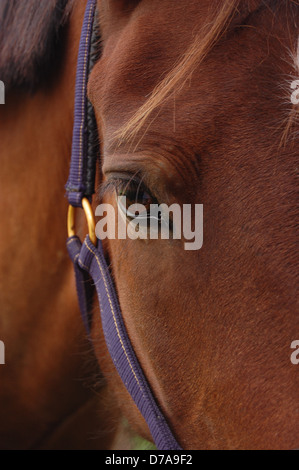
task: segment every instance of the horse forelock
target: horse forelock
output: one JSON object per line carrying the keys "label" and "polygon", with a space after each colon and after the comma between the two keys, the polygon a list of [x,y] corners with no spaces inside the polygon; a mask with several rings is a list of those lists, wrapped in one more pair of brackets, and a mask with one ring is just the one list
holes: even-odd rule
{"label": "horse forelock", "polygon": [[5,84],[6,88],[21,88],[27,91],[34,91],[47,81],[56,68],[61,57],[62,45],[62,32],[72,5],[73,0],[49,0],[45,1],[35,0],[2,0],[0,4],[0,78]]}

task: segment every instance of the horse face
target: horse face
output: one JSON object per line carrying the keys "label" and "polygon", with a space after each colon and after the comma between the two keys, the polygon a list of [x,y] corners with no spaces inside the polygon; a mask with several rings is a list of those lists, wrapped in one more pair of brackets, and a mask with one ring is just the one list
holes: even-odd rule
{"label": "horse face", "polygon": [[[168,204],[204,204],[203,245],[200,250],[186,251],[182,240],[108,240],[107,245],[125,324],[138,358],[159,403],[182,446],[186,448],[246,448],[296,447],[298,373],[290,358],[290,346],[299,327],[295,312],[295,296],[298,267],[294,256],[296,240],[295,228],[298,217],[295,188],[296,154],[295,142],[297,105],[291,102],[291,83],[297,78],[295,62],[298,32],[295,25],[299,18],[299,7],[292,2],[266,7],[260,2],[248,2],[242,11],[225,11],[226,2],[197,1],[181,2],[145,0],[138,2],[99,2],[103,40],[103,55],[90,76],[89,93],[95,108],[103,145],[103,176],[113,187],[114,181],[125,181],[131,198],[135,198],[138,186],[140,196]],[[134,407],[127,407],[127,394],[119,387],[119,396],[127,416],[146,433]],[[103,367],[112,382],[118,381],[107,358]],[[115,195],[113,191],[106,194],[105,201],[115,205]],[[164,95],[159,83],[170,89]]]}

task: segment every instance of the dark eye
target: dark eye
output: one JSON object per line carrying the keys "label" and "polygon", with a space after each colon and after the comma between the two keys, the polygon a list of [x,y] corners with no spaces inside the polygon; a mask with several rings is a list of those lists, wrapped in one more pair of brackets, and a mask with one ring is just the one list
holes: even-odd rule
{"label": "dark eye", "polygon": [[142,211],[138,210],[138,216],[140,217],[149,218],[151,205],[158,204],[157,200],[150,192],[141,181],[129,180],[131,181],[123,181],[119,182],[116,189],[116,193],[118,197],[118,204],[121,211],[125,213],[126,217],[130,219],[136,217],[136,212],[131,212],[129,207],[139,204]]}

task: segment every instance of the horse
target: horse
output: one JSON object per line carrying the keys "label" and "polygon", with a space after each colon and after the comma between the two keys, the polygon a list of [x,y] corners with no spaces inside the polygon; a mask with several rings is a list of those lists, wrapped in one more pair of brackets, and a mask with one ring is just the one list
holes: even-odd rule
{"label": "horse", "polygon": [[[298,34],[299,4],[297,0],[196,0],[174,3],[169,0],[99,0],[97,4],[101,41],[101,55],[89,77],[88,94],[96,115],[101,147],[101,160],[98,170],[98,202],[110,203],[118,211],[116,196],[121,191],[130,200],[145,200],[178,205],[202,203],[204,208],[204,241],[201,250],[186,251],[181,240],[106,239],[103,245],[116,288],[125,326],[138,359],[159,406],[180,446],[185,449],[292,449],[298,447],[298,368],[290,361],[291,345],[298,335],[297,297],[298,285],[298,263],[295,256],[297,243],[296,227],[298,218],[296,183],[299,51]],[[99,309],[94,305],[91,336],[100,369],[116,400],[117,406],[135,431],[148,440],[152,439],[146,424],[120,379],[105,343]],[[57,230],[45,231],[44,238],[51,263],[57,246]],[[56,122],[57,144],[62,144],[61,123],[49,112],[50,123]],[[74,313],[73,281],[69,281],[73,289],[67,306],[65,293],[62,305]],[[52,110],[36,97],[36,113]],[[49,204],[38,211],[48,218],[54,208]],[[40,192],[49,201],[49,185],[40,185]],[[62,92],[55,83],[52,90],[60,104]],[[55,163],[65,169],[67,156]],[[48,106],[56,106],[47,89]],[[77,230],[82,233],[84,224],[79,217]],[[45,175],[35,169],[37,182]],[[58,228],[62,220],[55,205]],[[73,12],[83,4],[74,1]],[[67,96],[73,95],[67,79]],[[62,262],[71,279],[69,264]]]}
{"label": "horse", "polygon": [[67,175],[72,134],[73,104],[77,51],[84,12],[84,2],[48,1],[41,2],[33,0],[28,2],[0,2],[0,50],[0,74],[5,86],[6,104],[0,107],[2,225],[0,282],[1,288],[0,336],[5,346],[5,365],[0,365],[0,449],[105,449],[111,447],[117,433],[117,412],[95,360],[80,319],[71,264],[65,246],[66,231],[64,222],[67,204],[64,194],[64,186]]}
{"label": "horse", "polygon": [[[115,199],[120,184],[130,201],[149,200],[161,203],[204,204],[204,246],[199,251],[185,251],[181,242],[176,240],[105,240],[105,248],[110,262],[124,320],[131,342],[159,405],[180,445],[185,449],[276,449],[298,447],[298,368],[290,362],[290,345],[298,334],[299,319],[296,313],[298,288],[298,259],[296,255],[298,209],[295,185],[298,153],[298,101],[294,99],[299,70],[298,1],[266,1],[196,0],[185,2],[104,0],[98,3],[102,38],[102,55],[89,77],[89,96],[95,110],[102,143],[101,175],[105,182],[99,193],[105,202],[116,206]],[[144,437],[151,438],[134,406],[130,407],[108,356],[104,358],[102,342],[98,339],[99,319],[95,318],[92,330],[102,368],[114,390],[119,390],[119,401],[133,425]]]}

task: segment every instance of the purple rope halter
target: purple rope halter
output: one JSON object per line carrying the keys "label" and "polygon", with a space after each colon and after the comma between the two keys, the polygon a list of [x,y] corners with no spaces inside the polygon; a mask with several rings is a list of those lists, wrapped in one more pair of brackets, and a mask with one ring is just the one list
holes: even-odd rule
{"label": "purple rope halter", "polygon": [[[153,395],[133,349],[122,318],[117,295],[104,255],[101,240],[96,248],[88,235],[82,245],[77,235],[69,236],[67,243],[69,254],[74,264],[78,297],[83,320],[87,331],[90,331],[91,320],[92,294],[95,287],[99,300],[102,323],[106,342],[109,352],[117,370],[124,384],[146,421],[158,450],[181,450],[172,433]],[[90,115],[87,97],[87,83],[90,70],[90,61],[92,37],[94,29],[94,22],[96,11],[96,0],[88,0],[81,35],[78,59],[75,98],[75,112],[71,164],[69,177],[66,188],[70,205],[74,207],[82,207],[83,198],[90,200],[93,192],[95,160],[89,153],[89,129]]]}

